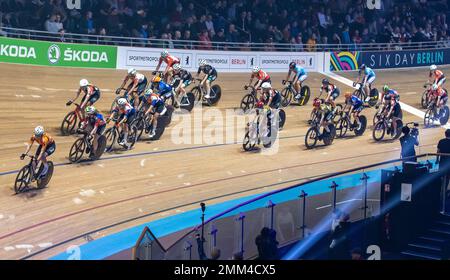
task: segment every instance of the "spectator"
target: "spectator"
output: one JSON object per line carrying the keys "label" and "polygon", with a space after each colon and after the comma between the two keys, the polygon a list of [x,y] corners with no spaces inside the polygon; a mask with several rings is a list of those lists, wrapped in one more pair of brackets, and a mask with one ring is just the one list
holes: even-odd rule
{"label": "spectator", "polygon": [[418,146],[419,144],[418,140],[416,136],[410,134],[410,128],[406,125],[402,127],[402,130],[403,136],[399,138],[399,139],[401,146],[401,158],[406,159],[404,158],[408,158],[407,161],[416,161],[415,155],[416,157],[416,155],[414,146]]}
{"label": "spectator", "polygon": [[278,259],[278,242],[276,239],[276,231],[270,229],[266,227],[264,227],[261,231],[260,235],[256,236],[255,243],[257,247],[258,251],[258,260],[274,260]]}
{"label": "spectator", "polygon": [[307,41],[306,45],[307,47],[307,51],[311,51],[310,52],[316,51],[317,40],[316,39],[316,35],[317,34],[313,33],[312,34]]}
{"label": "spectator", "polygon": [[230,24],[229,27],[228,32],[226,36],[228,42],[239,42],[239,33],[236,29],[234,24]]}
{"label": "spectator", "polygon": [[349,221],[349,216],[337,209],[336,209],[333,214],[332,226],[331,231],[330,238],[330,242],[328,255],[329,259],[350,259],[349,242],[347,234],[348,234]]}
{"label": "spectator", "polygon": [[442,175],[446,175],[446,186],[448,186],[448,183],[450,179],[450,128],[445,131],[445,138],[440,140],[437,146],[437,153],[448,154],[449,154],[449,156],[444,155],[440,156],[437,157],[437,161],[439,164],[439,171]]}
{"label": "spectator", "polygon": [[94,25],[93,14],[91,11],[87,11],[85,17],[85,19],[81,27],[82,32],[88,34],[95,34],[96,32]]}
{"label": "spectator", "polygon": [[210,39],[208,33],[207,29],[203,30],[200,36],[199,35],[200,49],[207,50],[211,50],[212,48],[211,40]]}
{"label": "spectator", "polygon": [[65,30],[63,29],[61,29],[58,31],[59,35],[59,41],[62,42],[66,42],[65,34]]}

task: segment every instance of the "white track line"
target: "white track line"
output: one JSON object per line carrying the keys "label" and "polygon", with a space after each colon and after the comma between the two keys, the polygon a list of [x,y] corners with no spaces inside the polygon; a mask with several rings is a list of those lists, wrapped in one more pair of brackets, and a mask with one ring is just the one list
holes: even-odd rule
{"label": "white track line", "polygon": [[[353,86],[353,81],[352,81],[333,72],[318,72],[328,77],[338,81],[348,86],[356,89],[357,88]],[[400,101],[401,108],[406,111],[422,119],[423,120],[425,115],[426,114],[422,111],[405,103],[401,102]],[[447,125],[441,126],[446,129],[450,128],[450,124],[449,123],[445,124]],[[439,121],[434,124],[439,125]]]}

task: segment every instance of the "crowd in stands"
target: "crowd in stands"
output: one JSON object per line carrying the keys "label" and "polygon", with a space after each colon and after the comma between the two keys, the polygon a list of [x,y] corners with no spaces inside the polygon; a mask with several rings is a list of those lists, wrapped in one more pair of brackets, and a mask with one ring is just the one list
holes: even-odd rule
{"label": "crowd in stands", "polygon": [[273,50],[275,43],[290,43],[295,50],[303,50],[307,47],[314,48],[317,44],[386,43],[433,41],[442,41],[446,42],[450,39],[448,26],[449,20],[448,4],[446,0],[381,0],[381,10],[370,9],[366,6],[367,0],[222,0],[214,1],[196,0],[81,0],[81,9],[68,10],[65,0],[0,0],[0,17],[2,27],[11,27],[44,30],[55,33],[75,33],[142,38],[143,42],[149,39],[163,39],[169,43],[175,40],[193,40],[201,42],[201,49],[212,49],[215,42],[246,43],[254,42],[263,43],[268,50]]}

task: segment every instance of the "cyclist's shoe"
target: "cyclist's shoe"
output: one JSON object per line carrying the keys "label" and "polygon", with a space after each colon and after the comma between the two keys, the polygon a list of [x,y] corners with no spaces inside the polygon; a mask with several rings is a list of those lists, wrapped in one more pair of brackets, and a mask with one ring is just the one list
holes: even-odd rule
{"label": "cyclist's shoe", "polygon": [[206,95],[203,97],[207,99],[211,98],[211,96],[207,94],[208,95]]}
{"label": "cyclist's shoe", "polygon": [[318,134],[317,137],[318,140],[321,141],[323,140],[324,134]]}
{"label": "cyclist's shoe", "polygon": [[124,139],[120,141],[119,144],[119,145],[124,146],[128,145],[127,141],[125,140],[127,139]]}
{"label": "cyclist's shoe", "polygon": [[22,154],[20,157],[21,161],[22,160],[25,158],[26,154]]}
{"label": "cyclist's shoe", "polygon": [[367,97],[365,100],[365,102],[369,102],[371,99],[371,97]]}
{"label": "cyclist's shoe", "polygon": [[307,122],[310,126],[312,124],[312,120],[308,120]]}
{"label": "cyclist's shoe", "polygon": [[156,135],[156,132],[152,130],[149,134],[149,137],[152,138]]}
{"label": "cyclist's shoe", "polygon": [[295,95],[294,98],[294,99],[298,100],[303,96],[299,93]]}

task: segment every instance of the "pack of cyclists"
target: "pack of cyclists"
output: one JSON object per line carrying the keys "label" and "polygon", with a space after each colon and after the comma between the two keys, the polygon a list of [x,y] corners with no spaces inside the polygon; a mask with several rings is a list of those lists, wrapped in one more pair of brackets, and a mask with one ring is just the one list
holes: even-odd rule
{"label": "pack of cyclists", "polygon": [[[145,115],[151,114],[151,123],[152,129],[149,133],[150,137],[154,136],[158,121],[158,117],[166,112],[165,100],[174,93],[182,96],[186,95],[186,88],[193,82],[193,75],[181,66],[180,59],[170,55],[167,51],[163,51],[150,84],[145,76],[134,68],[130,68],[120,87],[126,87],[126,93],[123,97],[118,99],[109,117],[105,118],[93,105],[101,98],[100,89],[85,79],[81,79],[75,98],[71,99],[66,105],[70,105],[83,95],[80,106],[82,115],[80,128],[88,132],[93,139],[93,150],[91,156],[98,147],[97,138],[104,133],[106,125],[113,119],[123,128],[124,136],[119,144],[128,148],[127,137],[130,122],[132,123],[138,110],[143,110]],[[260,109],[267,109],[267,124],[269,125],[275,110],[280,109],[282,98],[280,92],[273,88],[270,75],[258,66],[254,66],[251,70],[251,76],[246,88],[256,79],[254,86],[256,90],[261,90],[261,96],[256,105]],[[332,122],[336,109],[336,100],[340,95],[340,89],[327,79],[323,79],[320,89],[320,93],[325,92],[326,98],[320,99],[316,98],[313,103],[313,109],[321,115],[319,123],[329,133],[328,123]],[[54,153],[56,146],[55,140],[46,132],[42,126],[37,126],[28,144],[25,153],[21,155],[21,160],[28,154],[35,141],[39,144],[34,157],[43,164],[42,172],[36,176],[45,176],[48,169],[47,158]],[[380,93],[378,106],[384,106],[383,114],[393,122],[394,130],[396,132],[396,119],[401,118],[400,96],[397,91],[385,85]],[[446,105],[448,98],[447,91],[443,88],[446,78],[442,71],[438,69],[436,65],[431,65],[428,77],[433,95],[439,110]],[[217,70],[201,58],[196,75],[206,92],[205,98],[210,98],[211,83],[217,79]],[[356,126],[361,126],[359,115],[363,111],[366,100],[362,100],[356,96],[346,91],[343,111],[356,121]],[[285,84],[290,78],[296,92],[295,98],[301,98],[300,90],[307,77],[307,73],[304,68],[291,61],[286,78],[281,83]],[[360,68],[358,78],[354,84],[361,83],[368,96],[371,86],[376,78],[375,71],[363,64]],[[163,62],[167,65],[161,75],[156,75],[161,67]]]}

